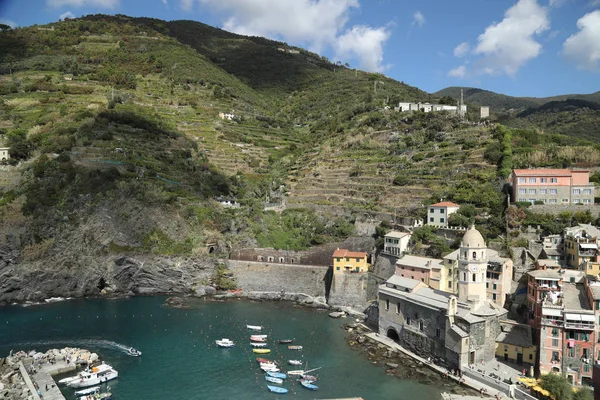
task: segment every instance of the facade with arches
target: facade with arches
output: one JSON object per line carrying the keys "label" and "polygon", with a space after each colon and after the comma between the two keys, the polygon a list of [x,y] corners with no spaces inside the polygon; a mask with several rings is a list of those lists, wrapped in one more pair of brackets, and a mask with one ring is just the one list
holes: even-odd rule
{"label": "facade with arches", "polygon": [[4,161],[10,159],[9,148],[0,148],[0,161]]}

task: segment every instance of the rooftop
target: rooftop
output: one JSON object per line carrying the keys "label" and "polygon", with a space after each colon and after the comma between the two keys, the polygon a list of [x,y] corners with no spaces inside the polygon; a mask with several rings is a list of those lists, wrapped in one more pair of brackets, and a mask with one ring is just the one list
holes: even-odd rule
{"label": "rooftop", "polygon": [[366,257],[367,253],[365,252],[353,252],[346,249],[339,249],[338,247],[338,249],[334,251],[333,256],[335,258],[341,258],[345,257],[352,258],[362,258]]}
{"label": "rooftop", "polygon": [[[537,259],[537,264],[541,266],[545,266],[550,269],[560,269],[561,267],[560,263],[557,261],[553,259]],[[547,255],[549,249],[545,249]]]}
{"label": "rooftop", "polygon": [[540,270],[536,270],[528,272],[528,274],[536,279],[562,280],[563,278],[562,274],[559,273],[558,270],[550,269],[538,269]]}
{"label": "rooftop", "polygon": [[566,237],[570,236],[579,237],[583,237],[600,238],[600,230],[592,225],[590,224],[580,224],[574,227],[565,228],[564,232]]}
{"label": "rooftop", "polygon": [[396,266],[405,266],[424,269],[441,268],[442,260],[425,257],[410,255],[404,255],[396,261]]}
{"label": "rooftop", "polygon": [[430,207],[459,207],[461,206],[457,204],[452,202],[447,202],[440,202],[435,204],[431,204]]}
{"label": "rooftop", "polygon": [[600,283],[593,283],[591,282],[589,286],[590,286],[590,290],[595,301],[596,300],[600,300]]}
{"label": "rooftop", "polygon": [[562,286],[565,310],[591,310],[585,291],[584,285],[580,284],[565,284]]}
{"label": "rooftop", "polygon": [[391,231],[385,235],[385,237],[396,238],[402,238],[408,236],[409,236],[412,234],[405,232]]}
{"label": "rooftop", "polygon": [[386,284],[395,286],[399,290],[403,291],[408,292],[412,291],[415,287],[423,282],[412,279],[403,277],[398,275],[394,275],[386,281]]}
{"label": "rooftop", "polygon": [[517,169],[513,170],[514,176],[551,176],[549,175],[558,176],[571,176],[573,172],[589,172],[589,170],[581,170],[559,169],[542,168],[540,169]]}
{"label": "rooftop", "polygon": [[520,324],[508,321],[500,321],[501,333],[497,336],[496,341],[497,342],[523,347],[529,347],[533,345],[532,339],[531,328],[529,325]]}

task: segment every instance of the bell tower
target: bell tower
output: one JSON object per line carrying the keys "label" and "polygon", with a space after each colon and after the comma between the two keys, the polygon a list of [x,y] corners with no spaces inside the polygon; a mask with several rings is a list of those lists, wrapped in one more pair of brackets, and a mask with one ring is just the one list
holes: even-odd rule
{"label": "bell tower", "polygon": [[458,264],[458,270],[459,274],[458,281],[458,296],[460,301],[470,303],[472,311],[485,302],[487,298],[486,287],[486,276],[488,261],[487,248],[482,235],[473,225],[467,231],[463,237],[459,251]]}

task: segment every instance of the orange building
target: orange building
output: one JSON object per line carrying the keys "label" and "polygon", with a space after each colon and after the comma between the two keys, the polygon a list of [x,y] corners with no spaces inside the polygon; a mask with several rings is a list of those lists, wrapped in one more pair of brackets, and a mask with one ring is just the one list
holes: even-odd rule
{"label": "orange building", "polygon": [[548,204],[594,204],[594,184],[589,182],[589,170],[551,169],[514,169],[509,179],[512,186],[512,202],[529,202],[532,204],[538,201]]}

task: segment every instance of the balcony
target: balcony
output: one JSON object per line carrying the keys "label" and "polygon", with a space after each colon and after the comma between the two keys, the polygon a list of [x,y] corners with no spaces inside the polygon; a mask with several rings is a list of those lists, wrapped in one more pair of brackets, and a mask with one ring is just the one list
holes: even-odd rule
{"label": "balcony", "polygon": [[541,320],[541,324],[544,325],[559,327],[561,327],[564,325],[564,321],[563,320],[559,320],[547,318],[542,318]]}
{"label": "balcony", "polygon": [[569,329],[588,330],[593,331],[595,328],[594,323],[584,323],[580,322],[566,321],[564,325],[565,329]]}
{"label": "balcony", "polygon": [[597,252],[597,250],[587,250],[583,251],[579,251],[578,254],[581,257],[591,257],[596,256]]}

